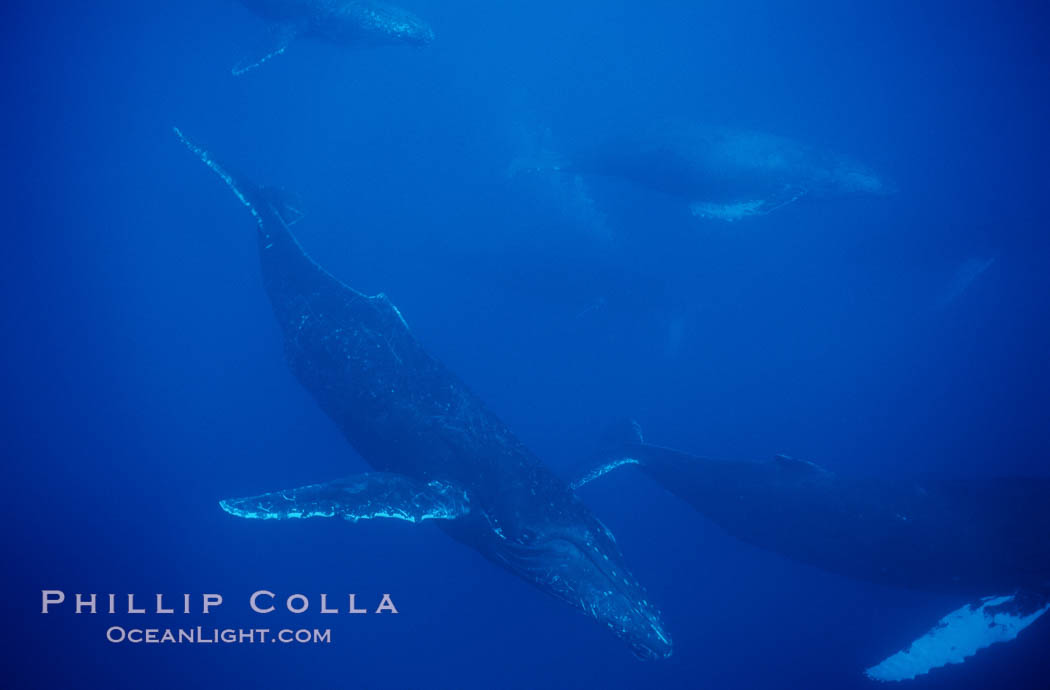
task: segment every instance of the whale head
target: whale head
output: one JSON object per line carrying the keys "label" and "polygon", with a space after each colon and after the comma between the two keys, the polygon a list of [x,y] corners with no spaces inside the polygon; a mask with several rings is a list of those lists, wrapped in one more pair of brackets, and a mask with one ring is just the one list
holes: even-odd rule
{"label": "whale head", "polygon": [[648,595],[629,570],[611,532],[595,517],[585,510],[575,511],[572,520],[533,524],[512,534],[501,533],[494,558],[515,573],[557,598],[584,612],[629,644],[636,656],[645,659],[669,658],[673,649],[671,637],[664,627],[659,611],[648,599]]}

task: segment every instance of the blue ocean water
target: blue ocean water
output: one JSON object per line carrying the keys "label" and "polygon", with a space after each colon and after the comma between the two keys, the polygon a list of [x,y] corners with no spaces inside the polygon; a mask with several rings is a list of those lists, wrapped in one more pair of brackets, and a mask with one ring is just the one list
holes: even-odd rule
{"label": "blue ocean water", "polygon": [[[262,22],[237,2],[134,3],[112,0],[85,8],[8,2],[3,11],[4,147],[3,357],[6,579],[3,634],[9,687],[438,688],[600,687],[845,688],[870,686],[860,671],[905,645],[960,603],[951,597],[880,588],[822,572],[734,540],[651,482],[625,471],[581,490],[581,497],[614,533],[630,565],[663,612],[676,652],[666,661],[642,662],[605,629],[428,526],[392,521],[239,522],[217,508],[219,499],[307,484],[368,469],[290,373],[260,277],[251,217],[171,136],[177,125],[252,178],[296,192],[306,216],[295,228],[303,246],[328,270],[364,293],[388,293],[428,351],[455,371],[550,467],[567,477],[586,464],[608,420],[631,414],[655,441],[712,457],[755,460],[789,453],[845,474],[983,477],[1050,473],[1049,122],[1047,12],[1040,3],[647,2],[398,2],[431,22],[432,46],[347,49],[306,40],[240,79],[229,72],[266,30]],[[672,119],[770,132],[854,157],[894,183],[896,194],[791,204],[766,216],[728,224],[691,218],[684,203],[602,177],[579,189],[513,173],[522,156]],[[332,628],[330,645],[131,645],[106,642],[106,627],[138,623],[133,615],[39,613],[42,589],[142,595],[218,592],[227,599],[218,613],[171,616],[174,626],[257,626],[246,600],[257,589],[311,597],[392,593],[399,615],[271,615],[264,624]],[[1047,687],[1050,623],[1041,619],[1015,641],[910,683],[915,687]]]}

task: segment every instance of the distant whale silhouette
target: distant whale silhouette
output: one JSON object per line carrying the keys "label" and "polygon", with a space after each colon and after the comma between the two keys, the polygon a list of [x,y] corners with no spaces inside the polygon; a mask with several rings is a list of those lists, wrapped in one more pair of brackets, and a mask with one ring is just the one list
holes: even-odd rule
{"label": "distant whale silhouette", "polygon": [[945,308],[955,301],[965,292],[969,289],[971,285],[995,263],[996,257],[987,258],[979,257],[967,259],[958,266],[950,282],[936,300],[935,305],[939,308]]}
{"label": "distant whale silhouette", "polygon": [[324,483],[221,502],[222,509],[238,517],[260,519],[335,517],[354,522],[361,519],[390,518],[416,522],[433,519],[446,533],[544,591],[591,616],[629,644],[635,653],[644,658],[669,657],[673,646],[656,609],[628,569],[612,534],[583,504],[568,485],[538,460],[482,402],[439,362],[427,354],[413,336],[398,309],[382,294],[369,298],[332,277],[305,254],[288,227],[301,217],[280,192],[253,184],[236,175],[176,130],[181,141],[224,181],[255,218],[265,287],[284,337],[286,359],[293,373],[364,459],[377,470]]}
{"label": "distant whale silhouette", "polygon": [[618,467],[634,465],[736,538],[799,561],[849,577],[885,585],[957,595],[970,603],[953,612],[907,649],[866,670],[869,677],[879,680],[906,680],[948,663],[957,663],[994,642],[1010,640],[1050,608],[1050,479],[1026,478],[959,480],[852,479],[840,477],[814,464],[780,455],[769,463],[716,461],[645,443],[637,424],[626,420],[614,426],[604,437],[601,463],[573,484],[578,487]]}
{"label": "distant whale silhouette", "polygon": [[762,132],[693,125],[665,125],[652,130],[606,140],[563,158],[554,168],[564,172],[620,178],[636,185],[684,200],[695,217],[732,221],[766,214],[801,199],[816,199],[860,195],[883,195],[893,188],[866,167],[838,154],[820,150],[790,139]]}
{"label": "distant whale silhouette", "polygon": [[425,45],[433,41],[433,32],[429,25],[417,16],[401,8],[373,0],[242,0],[242,3],[270,24],[270,35],[268,41],[258,54],[234,67],[233,74],[239,75],[251,70],[284,52],[292,41],[300,37],[316,39],[347,46],[396,44]]}

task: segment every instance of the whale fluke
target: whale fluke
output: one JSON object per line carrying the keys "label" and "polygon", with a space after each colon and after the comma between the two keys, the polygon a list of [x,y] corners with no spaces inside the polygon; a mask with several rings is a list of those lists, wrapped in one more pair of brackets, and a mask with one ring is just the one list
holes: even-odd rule
{"label": "whale fluke", "polygon": [[337,517],[353,522],[366,519],[385,518],[399,519],[415,523],[430,519],[454,519],[470,513],[469,499],[463,488],[446,481],[418,481],[403,475],[378,472],[371,472],[351,476],[324,483],[247,497],[220,501],[222,509],[234,516],[249,519],[295,519],[317,517]]}

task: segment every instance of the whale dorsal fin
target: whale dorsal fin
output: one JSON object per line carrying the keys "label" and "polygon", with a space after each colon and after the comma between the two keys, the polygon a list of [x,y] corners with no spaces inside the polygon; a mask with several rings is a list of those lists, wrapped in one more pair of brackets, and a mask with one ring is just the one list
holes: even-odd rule
{"label": "whale dorsal fin", "polygon": [[337,517],[354,522],[365,519],[386,518],[399,519],[416,523],[431,519],[455,519],[470,513],[470,502],[466,490],[452,482],[437,480],[425,481],[393,473],[371,472],[346,477],[328,482],[241,498],[220,501],[220,506],[231,515],[248,519],[296,519],[316,517]]}
{"label": "whale dorsal fin", "polygon": [[393,318],[397,322],[407,330],[410,330],[406,321],[398,308],[385,293],[379,293],[369,298],[378,308]]}

